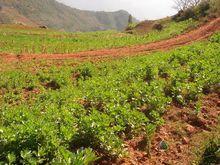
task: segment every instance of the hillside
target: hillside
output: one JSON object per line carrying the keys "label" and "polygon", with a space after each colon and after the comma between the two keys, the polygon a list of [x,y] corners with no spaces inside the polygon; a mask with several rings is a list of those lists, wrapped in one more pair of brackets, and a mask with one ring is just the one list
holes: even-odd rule
{"label": "hillside", "polygon": [[86,11],[73,8],[64,5],[54,0],[27,0],[29,1],[23,0],[0,0],[0,23],[21,23],[27,25],[35,26],[40,25],[45,25],[50,28],[59,29],[67,31],[90,31],[105,30],[112,29],[123,30],[127,25],[129,14],[128,12],[122,10],[114,12],[100,12]]}
{"label": "hillside", "polygon": [[[171,23],[178,22],[186,21],[187,20],[191,20],[204,23],[208,22],[213,19],[220,17],[220,0],[203,0],[205,1],[201,1],[198,5],[190,7],[185,10],[181,10],[176,14],[172,16],[156,20],[146,20],[138,23],[134,23],[129,25],[126,30],[127,33],[132,34],[138,34],[142,35],[150,32],[153,30],[162,31],[168,25]],[[192,24],[191,28],[189,25],[188,30],[191,30],[198,26],[194,24]]]}
{"label": "hillside", "polygon": [[[74,53],[83,51],[87,51],[104,49],[108,49],[139,45],[171,38],[184,32],[193,25],[197,25],[197,23],[191,20],[175,23],[169,23],[163,30],[159,31],[152,31],[144,35],[132,35],[127,33],[114,31],[91,32],[77,33],[71,33],[55,31],[50,29],[46,29],[32,28],[26,26],[18,25],[0,25],[0,53],[28,54],[59,54],[57,53],[65,54]],[[127,48],[123,49],[131,50]]]}
{"label": "hillside", "polygon": [[[0,24],[0,165],[19,165],[32,164],[43,165],[47,164],[88,165],[137,165],[192,165],[219,165],[220,159],[220,40],[220,14],[217,5],[220,0],[206,0],[194,8],[179,12],[174,16],[156,20],[148,20],[138,23],[132,23],[125,18],[126,22],[130,22],[126,29],[122,31],[113,30],[84,32],[69,32],[55,29],[61,29],[70,31],[107,29],[122,25],[117,24],[126,12],[122,11],[112,13],[83,11],[71,8],[52,0],[0,0],[0,21],[8,24]],[[191,10],[189,16],[187,10]]]}

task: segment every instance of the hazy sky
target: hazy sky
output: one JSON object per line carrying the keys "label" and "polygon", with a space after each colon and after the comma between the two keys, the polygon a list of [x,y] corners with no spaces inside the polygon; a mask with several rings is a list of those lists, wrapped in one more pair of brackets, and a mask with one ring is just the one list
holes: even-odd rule
{"label": "hazy sky", "polygon": [[165,17],[173,14],[176,12],[172,7],[174,6],[173,1],[175,0],[56,0],[62,2],[68,5],[76,8],[88,10],[103,11],[114,11],[119,10],[121,9],[126,10],[130,13],[135,17],[141,20],[146,19],[155,19]]}

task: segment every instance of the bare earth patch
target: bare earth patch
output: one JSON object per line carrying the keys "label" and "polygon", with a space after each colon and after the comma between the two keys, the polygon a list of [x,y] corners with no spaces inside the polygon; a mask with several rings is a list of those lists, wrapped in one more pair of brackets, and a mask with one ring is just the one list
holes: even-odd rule
{"label": "bare earth patch", "polygon": [[[157,130],[153,138],[151,150],[151,157],[149,158],[146,152],[142,150],[141,144],[144,138],[142,137],[135,138],[126,142],[127,149],[129,153],[128,157],[120,160],[115,160],[111,162],[109,160],[103,161],[98,164],[105,164],[144,165],[171,165],[175,164],[180,165],[191,165],[195,157],[195,148],[200,146],[202,142],[209,139],[203,135],[210,135],[215,128],[219,125],[220,105],[220,97],[217,93],[213,93],[203,97],[202,102],[202,106],[201,111],[197,116],[194,112],[194,106],[193,104],[188,107],[180,108],[182,107],[171,106],[164,116],[165,124],[159,128]],[[161,143],[165,143],[168,145],[168,149],[165,150],[161,148]]]}

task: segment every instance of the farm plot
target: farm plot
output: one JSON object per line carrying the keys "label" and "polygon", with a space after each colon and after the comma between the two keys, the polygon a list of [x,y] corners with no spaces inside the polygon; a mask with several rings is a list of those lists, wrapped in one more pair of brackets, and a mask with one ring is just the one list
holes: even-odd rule
{"label": "farm plot", "polygon": [[128,154],[124,141],[142,135],[145,140],[145,149],[146,153],[150,154],[150,144],[156,128],[164,124],[163,114],[167,111],[167,106],[174,104],[181,106],[194,105],[193,113],[199,114],[201,110],[199,101],[201,96],[207,93],[219,90],[217,85],[220,81],[219,74],[220,57],[219,40],[220,36],[218,32],[210,40],[173,50],[165,53],[161,52],[146,56],[127,58],[126,59],[96,64],[88,63],[83,63],[76,67],[65,65],[39,69],[33,73],[21,69],[9,70],[0,73],[0,105],[0,162],[9,164],[13,163],[18,164],[44,164],[49,163],[60,164],[88,164],[104,157],[115,158],[121,158]]}

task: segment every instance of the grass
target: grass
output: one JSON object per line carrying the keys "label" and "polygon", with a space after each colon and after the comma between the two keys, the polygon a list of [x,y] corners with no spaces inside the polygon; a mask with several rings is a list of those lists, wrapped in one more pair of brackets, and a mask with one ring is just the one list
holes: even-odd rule
{"label": "grass", "polygon": [[[124,140],[142,135],[149,139],[157,127],[163,124],[163,116],[167,106],[174,102],[182,106],[186,106],[192,102],[197,102],[204,93],[220,82],[219,75],[220,56],[219,43],[219,32],[208,41],[205,41],[164,53],[160,52],[146,56],[128,58],[114,61],[96,64],[90,63],[83,63],[77,66],[64,65],[57,67],[56,65],[48,67],[40,68],[34,72],[27,71],[20,66],[20,69],[11,69],[0,72],[0,140],[0,162],[4,164],[87,164],[93,162],[103,155],[113,158],[123,157],[127,153],[124,144]],[[147,140],[146,144],[151,143]]]}
{"label": "grass", "polygon": [[177,23],[173,22],[165,24],[165,29],[162,31],[153,31],[144,35],[133,35],[120,32],[112,31],[97,32],[79,33],[71,33],[59,32],[51,30],[46,30],[30,28],[25,28],[21,26],[14,27],[9,25],[0,25],[0,53],[6,53],[21,54],[25,53],[38,54],[46,53],[50,54],[57,53],[71,53],[88,50],[94,50],[108,48],[116,48],[126,46],[142,44],[160,40],[170,38],[177,35],[182,33],[191,27],[196,25],[197,23],[191,20],[188,20],[183,22]]}

